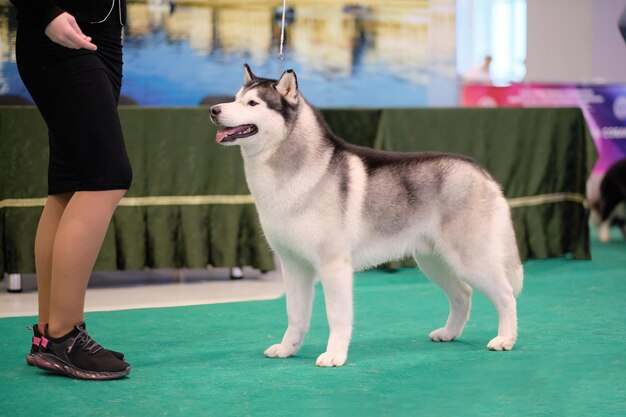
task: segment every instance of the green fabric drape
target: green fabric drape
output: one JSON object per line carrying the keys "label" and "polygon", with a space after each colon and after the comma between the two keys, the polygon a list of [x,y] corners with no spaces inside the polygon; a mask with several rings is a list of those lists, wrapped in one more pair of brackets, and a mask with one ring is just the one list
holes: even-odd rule
{"label": "green fabric drape", "polygon": [[[402,109],[382,112],[375,148],[397,151],[422,151],[427,150],[458,153],[470,156],[483,165],[501,184],[507,199],[561,193],[575,194],[581,197],[585,195],[586,181],[597,158],[596,149],[579,108],[462,108],[458,109]],[[588,220],[588,213],[582,202],[569,200],[511,208],[521,259],[554,257],[570,254],[576,259],[590,259]]]}
{"label": "green fabric drape", "polygon": [[[123,203],[116,211],[96,265],[99,270],[162,268],[247,265],[266,270],[274,268],[271,253],[260,229],[255,208],[251,201],[221,203],[193,200],[194,196],[248,196],[241,156],[237,147],[224,147],[214,143],[215,128],[210,122],[205,108],[157,108],[121,107],[120,115],[134,175],[133,183],[124,200],[140,203]],[[469,155],[488,168],[503,186],[507,199],[566,192],[584,196],[586,179],[597,157],[580,109],[545,109],[323,109],[322,114],[333,131],[350,142],[380,149],[400,151],[438,150]],[[0,271],[11,273],[34,272],[33,242],[43,199],[46,195],[46,174],[48,153],[46,126],[35,108],[1,107],[0,115]],[[580,201],[562,201],[513,208],[512,212],[522,259],[570,255],[577,259],[590,258],[586,210]],[[147,203],[145,197],[165,197]],[[182,197],[183,203],[175,202],[172,197]]]}
{"label": "green fabric drape", "polygon": [[351,143],[362,146],[374,147],[378,133],[379,123],[383,111],[378,109],[321,109],[320,112],[331,129],[336,135]]}
{"label": "green fabric drape", "polygon": [[[207,204],[169,205],[167,198],[162,202],[146,206],[121,206],[117,208],[95,266],[97,270],[156,268],[202,268],[209,264],[218,267],[228,267],[248,265],[264,270],[274,269],[271,252],[262,234],[253,204]],[[127,107],[119,110],[133,172],[133,182],[125,197],[221,195],[248,195],[239,148],[218,146],[214,140],[216,128],[209,121],[206,108],[141,108]],[[37,110],[29,108],[0,108],[0,200],[39,198],[46,197],[47,129]],[[0,270],[10,273],[29,273],[34,271],[33,244],[37,224],[42,207],[0,207],[0,221],[2,243]]]}

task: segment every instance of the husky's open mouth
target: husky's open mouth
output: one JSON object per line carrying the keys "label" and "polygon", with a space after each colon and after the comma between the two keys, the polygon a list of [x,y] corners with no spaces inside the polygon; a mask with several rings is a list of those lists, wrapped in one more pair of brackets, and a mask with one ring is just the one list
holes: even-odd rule
{"label": "husky's open mouth", "polygon": [[219,143],[227,142],[231,142],[239,138],[243,138],[248,137],[257,133],[259,129],[254,125],[250,124],[247,124],[234,127],[226,127],[216,133],[216,142]]}

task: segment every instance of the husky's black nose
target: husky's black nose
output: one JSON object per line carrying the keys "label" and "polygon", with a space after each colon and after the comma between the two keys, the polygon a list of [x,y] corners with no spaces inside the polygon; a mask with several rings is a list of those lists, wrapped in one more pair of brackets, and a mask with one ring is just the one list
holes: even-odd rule
{"label": "husky's black nose", "polygon": [[215,105],[210,108],[210,113],[213,115],[218,115],[221,111],[219,105]]}

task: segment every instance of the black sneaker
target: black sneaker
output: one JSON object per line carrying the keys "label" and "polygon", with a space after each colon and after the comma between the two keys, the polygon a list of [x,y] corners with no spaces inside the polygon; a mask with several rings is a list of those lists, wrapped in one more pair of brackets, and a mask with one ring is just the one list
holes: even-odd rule
{"label": "black sneaker", "polygon": [[33,335],[31,344],[31,348],[29,353],[26,357],[26,361],[29,366],[35,366],[35,360],[34,358],[35,354],[39,353],[39,349],[41,342],[42,335],[38,328],[38,324],[34,324],[32,328],[28,327],[27,328],[33,331]]}
{"label": "black sneaker", "polygon": [[130,373],[131,367],[128,363],[118,359],[109,351],[105,349],[90,337],[81,322],[71,332],[60,338],[53,338],[48,335],[46,325],[45,334],[41,339],[39,353],[34,354],[33,358],[36,366],[43,369],[79,379],[98,380],[108,380],[122,378]]}
{"label": "black sneaker", "polygon": [[[27,326],[27,329],[32,330],[33,334],[30,352],[26,357],[26,361],[29,366],[35,366],[34,355],[38,353],[40,349],[40,346],[43,335],[38,328],[38,324],[34,324],[32,328]],[[109,350],[116,358],[120,360],[124,360],[124,354],[120,352]],[[82,322],[83,328],[86,329],[86,325]]]}

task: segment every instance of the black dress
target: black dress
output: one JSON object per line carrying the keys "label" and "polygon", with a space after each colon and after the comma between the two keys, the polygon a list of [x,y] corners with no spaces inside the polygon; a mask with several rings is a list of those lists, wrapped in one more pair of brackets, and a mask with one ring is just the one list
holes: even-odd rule
{"label": "black dress", "polygon": [[[125,0],[11,0],[18,9],[18,21],[16,47],[17,66],[21,77],[47,124],[49,132],[50,155],[48,173],[48,195],[79,191],[97,191],[129,188],[133,176],[126,150],[117,109],[122,79],[122,31],[126,8]],[[64,10],[74,16],[85,35],[92,37],[92,41],[97,47],[96,51],[69,49],[53,42],[44,33],[46,26]]]}

